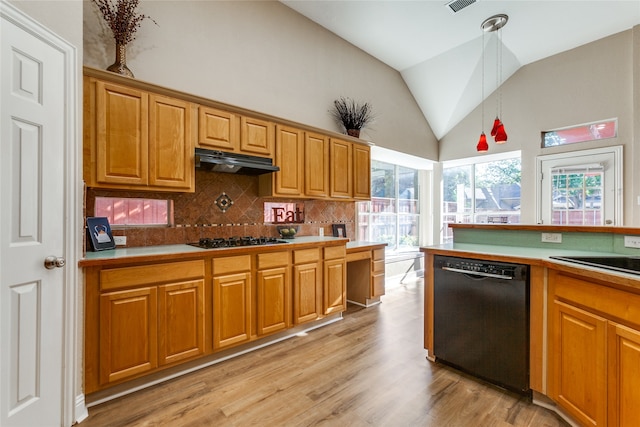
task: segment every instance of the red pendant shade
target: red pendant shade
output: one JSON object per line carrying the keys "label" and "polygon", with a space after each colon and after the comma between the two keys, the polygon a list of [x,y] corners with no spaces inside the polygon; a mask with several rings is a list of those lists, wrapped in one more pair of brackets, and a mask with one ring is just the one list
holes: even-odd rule
{"label": "red pendant shade", "polygon": [[502,123],[500,123],[497,129],[494,140],[497,144],[501,144],[506,142],[507,140],[507,136],[506,132]]}
{"label": "red pendant shade", "polygon": [[497,130],[501,123],[500,119],[497,116],[494,121],[493,127],[490,133],[491,136],[494,137],[496,136]]}
{"label": "red pendant shade", "polygon": [[487,141],[486,136],[484,132],[482,132],[479,139],[477,146],[477,151],[480,152],[484,152],[488,151],[489,147]]}

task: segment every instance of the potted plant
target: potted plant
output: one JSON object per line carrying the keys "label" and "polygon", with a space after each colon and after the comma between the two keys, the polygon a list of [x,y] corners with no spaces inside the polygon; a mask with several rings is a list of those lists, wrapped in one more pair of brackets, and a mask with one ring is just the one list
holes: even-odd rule
{"label": "potted plant", "polygon": [[137,8],[140,0],[92,0],[97,6],[104,20],[111,30],[116,44],[116,61],[106,70],[131,77],[135,77],[126,64],[126,49],[128,44],[135,40],[135,34],[144,19],[149,19],[158,25],[153,19],[146,15],[137,13]]}
{"label": "potted plant", "polygon": [[361,104],[350,98],[346,97],[341,97],[334,101],[334,107],[330,112],[333,116],[344,129],[349,136],[359,137],[360,131],[363,128],[374,120],[373,110],[371,104],[367,102],[361,103]]}

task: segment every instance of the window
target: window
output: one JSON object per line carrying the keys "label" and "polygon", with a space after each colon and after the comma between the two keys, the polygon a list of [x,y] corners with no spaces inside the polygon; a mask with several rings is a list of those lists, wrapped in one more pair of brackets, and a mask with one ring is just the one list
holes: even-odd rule
{"label": "window", "polygon": [[617,119],[596,122],[550,131],[542,132],[542,147],[544,148],[582,142],[609,138],[613,138],[617,136]]}
{"label": "window", "polygon": [[419,245],[419,170],[374,160],[371,161],[371,192],[372,196],[370,202],[361,202],[357,203],[358,225],[358,240],[381,242],[388,243],[387,250],[395,251],[416,250]]}
{"label": "window", "polygon": [[105,197],[96,197],[95,204],[94,215],[98,217],[107,217],[111,226],[152,226],[165,226],[173,224],[173,205],[171,200],[131,198]]}
{"label": "window", "polygon": [[520,198],[521,160],[518,152],[518,157],[512,157],[488,162],[457,165],[443,167],[442,210],[442,242],[450,242],[453,238],[452,231],[447,225],[451,223],[520,223]]}

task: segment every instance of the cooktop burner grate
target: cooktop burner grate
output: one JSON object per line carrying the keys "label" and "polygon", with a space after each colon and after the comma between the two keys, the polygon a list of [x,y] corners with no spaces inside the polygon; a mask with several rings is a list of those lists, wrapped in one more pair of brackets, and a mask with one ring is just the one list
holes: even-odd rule
{"label": "cooktop burner grate", "polygon": [[202,238],[197,242],[187,244],[197,247],[209,249],[216,248],[222,248],[246,246],[252,246],[288,243],[273,237],[259,237],[244,236],[240,237],[220,238]]}

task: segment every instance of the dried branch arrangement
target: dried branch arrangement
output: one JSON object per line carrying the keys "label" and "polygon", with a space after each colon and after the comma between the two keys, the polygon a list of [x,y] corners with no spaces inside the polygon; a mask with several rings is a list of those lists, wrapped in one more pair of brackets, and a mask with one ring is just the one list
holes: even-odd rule
{"label": "dried branch arrangement", "polygon": [[368,124],[372,122],[374,118],[373,111],[371,104],[367,102],[360,104],[352,99],[347,97],[342,97],[334,101],[334,108],[330,112],[335,119],[341,124],[342,124],[347,131],[351,129],[360,130]]}
{"label": "dried branch arrangement", "polygon": [[135,40],[135,34],[144,19],[149,19],[157,25],[153,19],[146,15],[137,13],[136,10],[139,4],[139,0],[92,0],[98,7],[102,16],[112,31],[115,40],[117,44],[127,44]]}

